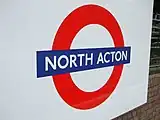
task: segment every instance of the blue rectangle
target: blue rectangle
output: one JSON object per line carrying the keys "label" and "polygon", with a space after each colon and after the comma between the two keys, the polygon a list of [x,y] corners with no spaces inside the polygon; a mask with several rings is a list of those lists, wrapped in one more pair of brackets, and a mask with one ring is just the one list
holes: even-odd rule
{"label": "blue rectangle", "polygon": [[113,47],[114,48],[103,48],[83,49],[79,49],[63,50],[59,50],[41,51],[37,51],[37,77],[53,76],[55,75],[68,73],[82,71],[87,70],[100,68],[118,65],[122,64],[126,64],[130,63],[130,59],[131,47],[121,47],[117,48]]}

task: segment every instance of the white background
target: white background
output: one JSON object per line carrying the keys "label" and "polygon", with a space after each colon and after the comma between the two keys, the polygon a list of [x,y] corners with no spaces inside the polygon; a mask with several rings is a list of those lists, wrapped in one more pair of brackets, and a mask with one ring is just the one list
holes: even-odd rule
{"label": "white background", "polygon": [[[108,120],[128,111],[146,102],[147,98],[149,58],[150,49],[151,29],[152,8],[153,2],[152,0],[88,0],[12,0],[0,0],[0,69],[0,120]],[[76,8],[89,3],[100,5],[104,7],[114,15],[121,27],[124,36],[125,46],[131,46],[132,51],[131,56],[131,64],[125,65],[120,82],[111,96],[102,104],[96,108],[90,110],[84,111],[77,110],[69,106],[61,99],[56,90],[51,77],[36,79],[36,51],[47,50],[51,49],[54,37],[58,28],[65,17]],[[72,48],[112,47],[113,45],[112,39],[108,32],[103,27],[96,25],[91,25],[82,29],[77,35],[72,44]],[[72,77],[76,85],[81,89],[87,91],[93,91],[98,89],[106,83],[112,71],[112,67],[93,70],[82,72],[72,73]]]}

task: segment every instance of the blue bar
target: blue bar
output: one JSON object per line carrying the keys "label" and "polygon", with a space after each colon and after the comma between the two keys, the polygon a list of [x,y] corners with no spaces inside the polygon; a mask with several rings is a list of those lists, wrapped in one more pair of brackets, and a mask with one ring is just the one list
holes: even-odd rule
{"label": "blue bar", "polygon": [[[60,74],[70,73],[75,72],[88,70],[106,67],[119,65],[122,64],[126,64],[130,63],[130,61],[131,47],[123,47],[117,48],[114,47],[110,48],[103,48],[79,49],[63,50],[59,50],[41,51],[37,51],[37,75],[38,79],[40,77],[52,76]],[[69,63],[66,68],[61,69],[57,62],[60,56],[61,56],[64,55],[68,58],[69,62]],[[48,64],[48,70],[45,70],[45,64],[46,60],[45,59],[47,56],[51,62],[57,64],[53,64],[56,66],[56,69],[52,69],[54,68],[50,65],[52,64]],[[76,59],[75,64],[72,64],[72,68],[70,65],[70,55],[72,55],[76,56]],[[66,64],[66,60],[64,58],[60,60],[59,61],[62,66]],[[121,56],[121,57],[119,53],[121,53],[122,56],[122,52],[127,54],[124,55],[128,57]],[[92,60],[88,60],[85,58],[91,58],[91,54],[93,55]],[[100,58],[100,54],[102,55],[103,59],[103,61],[99,61],[101,57]],[[80,57],[77,56],[81,54],[81,55],[84,54],[84,56],[80,58]],[[116,58],[122,58],[121,59],[117,61],[117,59]],[[56,61],[54,61],[54,57],[56,57]],[[107,60],[107,62],[104,61]],[[77,66],[75,66],[76,63]],[[113,53],[114,51],[114,55]],[[116,55],[117,57],[115,57]],[[81,64],[82,62],[82,66]],[[108,54],[105,54],[106,53]]]}

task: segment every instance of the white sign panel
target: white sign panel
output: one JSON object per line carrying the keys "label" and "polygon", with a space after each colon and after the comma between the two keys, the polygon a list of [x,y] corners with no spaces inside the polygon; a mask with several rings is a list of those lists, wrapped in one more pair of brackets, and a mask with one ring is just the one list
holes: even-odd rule
{"label": "white sign panel", "polygon": [[31,0],[23,1],[17,0],[11,1],[1,1],[0,14],[0,52],[1,56],[0,61],[0,92],[1,96],[0,103],[0,119],[5,120],[107,120],[112,119],[141,105],[147,102],[148,75],[150,46],[152,19],[152,13],[153,1],[149,0],[125,0],[121,1],[109,0],[71,0],[67,1],[61,0],[56,1],[52,0]]}

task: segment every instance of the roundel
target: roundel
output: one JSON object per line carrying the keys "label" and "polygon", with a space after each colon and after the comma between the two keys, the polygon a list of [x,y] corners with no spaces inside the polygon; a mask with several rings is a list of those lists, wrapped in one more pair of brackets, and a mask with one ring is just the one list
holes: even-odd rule
{"label": "roundel", "polygon": [[[67,16],[62,23],[59,28],[54,39],[52,50],[69,50],[73,41],[74,38],[79,31],[84,27],[91,24],[97,24],[103,26],[111,35],[114,43],[114,47],[124,47],[124,42],[122,33],[119,25],[116,19],[115,18],[109,11],[102,7],[97,5],[85,5],[76,9]],[[122,72],[123,68],[123,64],[119,65],[114,66],[113,70],[107,82],[102,87],[95,91],[91,92],[87,92],[80,89],[75,85],[70,74],[70,73],[63,74],[57,75],[52,76],[55,86],[59,94],[64,101],[69,105],[74,108],[84,110],[91,109],[96,107],[103,103],[112,93],[115,89],[120,79]]]}

